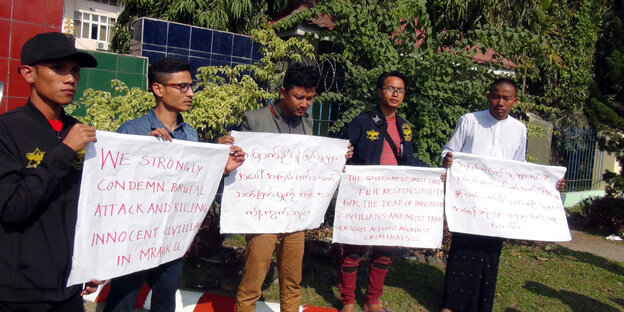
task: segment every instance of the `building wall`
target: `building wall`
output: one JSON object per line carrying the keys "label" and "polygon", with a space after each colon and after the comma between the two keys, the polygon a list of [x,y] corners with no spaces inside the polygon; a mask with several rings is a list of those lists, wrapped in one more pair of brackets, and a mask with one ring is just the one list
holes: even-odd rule
{"label": "building wall", "polygon": [[543,165],[551,165],[551,149],[553,129],[553,125],[545,121],[535,114],[527,113],[529,120],[529,124],[536,126],[540,133],[534,134],[529,134],[527,145],[527,157],[531,157],[529,160],[535,163]]}
{"label": "building wall", "polygon": [[[77,49],[107,51],[109,43],[111,39],[113,28],[112,26],[123,9],[121,1],[115,0],[111,1],[107,0],[100,2],[85,0],[65,0],[64,4],[63,23],[64,32],[73,33],[76,38],[76,45]],[[82,38],[83,34],[80,28],[81,23],[76,21],[77,15],[84,17],[89,17],[89,25],[93,21],[93,17],[96,17],[98,26],[106,24],[107,30],[105,38],[98,37],[97,39],[90,39],[91,30],[87,30],[87,38]],[[101,20],[103,17],[106,18],[106,23]],[[101,29],[97,27],[98,33]]]}
{"label": "building wall", "polygon": [[238,64],[249,64],[259,60],[262,56],[259,50],[259,44],[252,41],[249,36],[204,28],[149,18],[143,18],[133,21],[130,48],[130,54],[149,58],[150,63],[163,57],[175,57],[190,63],[193,76],[198,67],[207,66],[234,66]]}
{"label": "building wall", "polygon": [[[96,68],[81,68],[81,79],[77,87],[76,95],[73,101],[78,101],[82,96],[84,91],[88,88],[113,93],[113,89],[111,86],[111,80],[115,79],[120,80],[126,84],[129,88],[136,88],[147,89],[147,78],[148,62],[147,58],[99,51],[87,51],[96,58],[98,65]],[[74,115],[85,115],[84,107],[72,113]]]}
{"label": "building wall", "polygon": [[[21,50],[24,43],[38,33],[49,32],[61,32],[63,25],[63,9],[73,17],[74,10],[96,12],[105,15],[117,14],[122,10],[121,6],[112,6],[107,4],[84,0],[67,0],[65,4],[60,0],[0,0],[0,7],[0,70],[0,80],[4,84],[2,101],[0,103],[0,114],[24,105],[30,95],[30,87],[23,77],[16,71],[21,64],[20,56]],[[89,51],[98,61],[98,68],[81,68],[81,79],[77,88],[76,101],[82,96],[82,92],[88,88],[105,91],[112,92],[111,79],[119,79],[131,87],[147,88],[147,58],[101,52]],[[117,8],[118,12],[114,13],[102,13],[106,9],[112,8]],[[77,48],[84,50],[88,47],[77,40]],[[37,8],[37,14],[32,14],[33,8]]]}
{"label": "building wall", "polygon": [[30,93],[30,88],[24,79],[17,71],[21,63],[20,59],[21,47],[25,42],[36,34],[46,32],[61,31],[61,24],[63,13],[63,0],[0,0],[0,7],[0,53],[0,80],[4,85],[3,96],[0,105],[0,114],[24,105]]}
{"label": "building wall", "polygon": [[596,148],[595,155],[595,159],[593,169],[593,173],[592,182],[596,189],[604,190],[606,188],[606,184],[602,178],[603,175],[607,170],[613,172],[617,173],[621,173],[621,167],[620,167],[615,154],[600,150],[599,148]]}

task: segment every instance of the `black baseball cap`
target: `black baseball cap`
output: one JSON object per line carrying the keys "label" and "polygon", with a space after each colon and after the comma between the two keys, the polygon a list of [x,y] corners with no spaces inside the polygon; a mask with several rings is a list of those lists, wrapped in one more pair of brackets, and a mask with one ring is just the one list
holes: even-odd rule
{"label": "black baseball cap", "polygon": [[38,34],[24,43],[21,52],[21,59],[22,65],[27,65],[32,66],[40,62],[64,58],[70,58],[76,61],[82,67],[96,67],[97,63],[96,59],[88,53],[78,51],[75,47],[75,39],[72,35],[56,32]]}

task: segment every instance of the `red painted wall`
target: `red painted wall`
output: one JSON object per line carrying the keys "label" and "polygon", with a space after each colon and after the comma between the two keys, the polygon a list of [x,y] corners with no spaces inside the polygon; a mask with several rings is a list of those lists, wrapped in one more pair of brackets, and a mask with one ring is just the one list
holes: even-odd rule
{"label": "red painted wall", "polygon": [[28,39],[39,33],[46,32],[61,31],[63,8],[63,0],[0,0],[0,79],[4,84],[3,97],[0,106],[0,114],[23,105],[30,94],[30,88],[24,79],[17,71],[18,66],[21,65],[20,58],[21,47]]}

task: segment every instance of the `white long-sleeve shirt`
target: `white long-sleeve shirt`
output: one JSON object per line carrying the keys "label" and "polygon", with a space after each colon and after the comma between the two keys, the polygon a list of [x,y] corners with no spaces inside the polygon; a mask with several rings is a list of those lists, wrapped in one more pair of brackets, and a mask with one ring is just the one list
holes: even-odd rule
{"label": "white long-sleeve shirt", "polygon": [[497,120],[487,110],[462,115],[449,142],[443,147],[442,158],[449,152],[462,152],[477,155],[495,157],[510,160],[525,161],[527,137],[527,131],[524,124],[511,116],[504,120]]}

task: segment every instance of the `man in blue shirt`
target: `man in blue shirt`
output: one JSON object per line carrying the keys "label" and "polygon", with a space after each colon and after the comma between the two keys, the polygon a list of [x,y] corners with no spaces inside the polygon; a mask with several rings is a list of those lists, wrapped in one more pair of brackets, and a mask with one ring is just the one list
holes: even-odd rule
{"label": "man in blue shirt", "polygon": [[[192,81],[190,73],[190,65],[180,60],[172,58],[163,58],[154,62],[150,67],[148,73],[149,85],[156,99],[156,105],[148,114],[125,123],[120,126],[117,132],[122,133],[156,136],[168,141],[174,139],[198,142],[198,135],[195,129],[185,123],[180,113],[190,110],[193,98]],[[131,311],[135,303],[142,285],[146,281],[152,290],[151,311],[175,312],[175,295],[182,272],[182,263],[180,258],[154,268],[111,279],[111,289],[104,311]],[[240,165],[244,160],[244,152],[239,148],[232,145],[230,157],[225,169],[226,174]]]}
{"label": "man in blue shirt", "polygon": [[195,129],[185,123],[180,113],[188,111],[190,109],[194,93],[192,89],[192,79],[189,71],[191,66],[180,60],[172,58],[163,58],[154,62],[150,67],[148,73],[148,79],[150,84],[151,90],[154,94],[156,99],[156,105],[148,114],[125,123],[120,126],[117,132],[121,133],[157,136],[169,141],[174,138],[176,139],[190,141],[198,141],[198,135]]}

